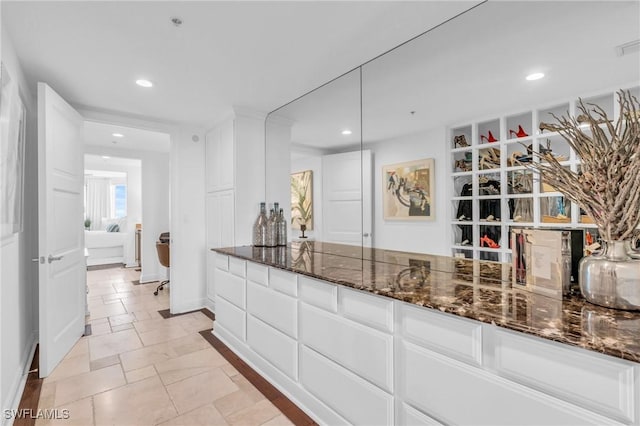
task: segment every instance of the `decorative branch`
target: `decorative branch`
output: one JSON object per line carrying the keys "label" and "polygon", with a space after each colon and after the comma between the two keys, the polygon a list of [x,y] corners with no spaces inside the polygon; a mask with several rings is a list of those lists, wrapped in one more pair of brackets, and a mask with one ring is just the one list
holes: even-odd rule
{"label": "decorative branch", "polygon": [[539,160],[525,165],[538,172],[544,180],[559,190],[564,196],[578,204],[594,221],[605,239],[611,241],[631,238],[640,223],[640,104],[637,98],[628,91],[617,92],[620,114],[614,125],[603,109],[596,104],[584,103],[580,98],[577,107],[581,113],[576,117],[552,115],[557,123],[540,123],[539,130],[547,130],[558,133],[569,145],[581,161],[579,172],[568,170],[549,152],[534,153]]}

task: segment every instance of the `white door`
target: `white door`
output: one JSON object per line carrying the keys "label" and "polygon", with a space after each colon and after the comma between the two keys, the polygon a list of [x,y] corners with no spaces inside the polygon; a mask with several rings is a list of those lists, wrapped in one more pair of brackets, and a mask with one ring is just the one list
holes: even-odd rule
{"label": "white door", "polygon": [[84,256],[83,213],[83,120],[79,114],[45,83],[38,83],[38,133],[39,267],[39,333],[40,377],[47,377],[84,333],[86,296],[86,268]]}
{"label": "white door", "polygon": [[369,150],[322,156],[323,220],[323,241],[357,245],[372,246],[372,235],[371,231],[372,221],[371,186],[371,154]]}

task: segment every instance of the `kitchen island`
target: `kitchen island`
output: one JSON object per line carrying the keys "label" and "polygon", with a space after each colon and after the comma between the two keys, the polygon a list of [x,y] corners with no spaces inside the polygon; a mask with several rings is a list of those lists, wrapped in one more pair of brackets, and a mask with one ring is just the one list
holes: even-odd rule
{"label": "kitchen island", "polygon": [[319,423],[337,424],[639,424],[640,314],[597,307],[576,296],[560,301],[511,288],[511,265],[318,242],[294,242],[288,247],[270,248],[238,247],[217,249],[215,274],[216,320],[213,333]]}

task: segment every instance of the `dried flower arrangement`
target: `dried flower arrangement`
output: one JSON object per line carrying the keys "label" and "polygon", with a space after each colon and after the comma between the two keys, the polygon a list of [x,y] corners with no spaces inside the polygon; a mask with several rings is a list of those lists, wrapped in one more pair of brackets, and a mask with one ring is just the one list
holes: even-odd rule
{"label": "dried flower arrangement", "polygon": [[581,113],[576,117],[559,117],[553,115],[558,124],[540,123],[540,130],[548,130],[560,134],[572,148],[581,161],[580,172],[570,170],[564,166],[549,152],[542,151],[537,155],[540,161],[529,163],[527,166],[539,172],[542,178],[569,199],[575,202],[591,217],[606,241],[620,241],[632,238],[640,222],[640,103],[630,92],[621,90],[617,93],[620,114],[614,125],[603,109],[597,105],[578,101],[578,108]]}

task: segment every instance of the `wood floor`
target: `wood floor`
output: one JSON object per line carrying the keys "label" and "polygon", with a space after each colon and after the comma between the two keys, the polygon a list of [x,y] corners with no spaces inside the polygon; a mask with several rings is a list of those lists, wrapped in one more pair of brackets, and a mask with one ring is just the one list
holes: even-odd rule
{"label": "wood floor", "polygon": [[19,408],[23,416],[15,420],[15,425],[75,424],[80,425],[266,425],[312,425],[314,421],[239,358],[211,333],[213,314],[206,310],[174,315],[169,313],[169,288],[153,297],[156,285],[133,285],[132,281],[139,279],[139,270],[113,268],[88,271],[90,313],[87,330],[92,334],[82,338],[48,378],[39,379],[36,353]]}

